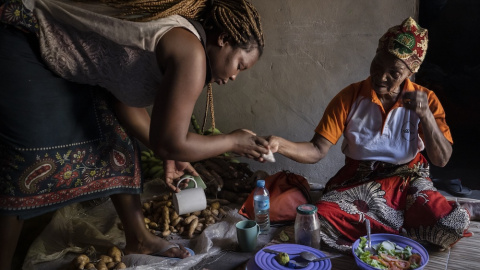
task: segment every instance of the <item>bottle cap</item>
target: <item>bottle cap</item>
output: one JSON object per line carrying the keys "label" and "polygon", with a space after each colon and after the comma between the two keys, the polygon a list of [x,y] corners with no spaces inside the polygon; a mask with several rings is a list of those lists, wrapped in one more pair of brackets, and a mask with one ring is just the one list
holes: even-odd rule
{"label": "bottle cap", "polygon": [[317,207],[314,205],[308,204],[304,204],[297,207],[297,213],[303,214],[306,215],[311,215],[317,212]]}
{"label": "bottle cap", "polygon": [[265,187],[265,180],[257,180],[257,187]]}

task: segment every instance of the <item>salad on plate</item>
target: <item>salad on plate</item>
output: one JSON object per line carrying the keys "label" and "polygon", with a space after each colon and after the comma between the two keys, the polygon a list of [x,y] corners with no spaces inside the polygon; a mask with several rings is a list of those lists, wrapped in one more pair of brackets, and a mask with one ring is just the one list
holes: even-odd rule
{"label": "salad on plate", "polygon": [[372,246],[375,250],[377,254],[372,254],[368,251],[364,250],[367,244],[367,239],[364,237],[360,237],[360,242],[357,248],[355,249],[355,253],[361,261],[375,268],[380,269],[398,270],[399,269],[415,269],[421,266],[421,256],[417,253],[412,253],[412,247],[408,246],[402,247],[391,241],[387,240]]}

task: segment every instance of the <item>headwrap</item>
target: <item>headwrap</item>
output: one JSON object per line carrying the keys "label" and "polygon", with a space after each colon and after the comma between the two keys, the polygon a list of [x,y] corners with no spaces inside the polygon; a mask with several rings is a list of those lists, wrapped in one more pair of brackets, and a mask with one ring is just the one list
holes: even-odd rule
{"label": "headwrap", "polygon": [[410,16],[399,25],[390,28],[379,40],[377,51],[383,50],[392,54],[404,62],[413,73],[417,72],[425,57],[428,45],[428,30],[420,27]]}

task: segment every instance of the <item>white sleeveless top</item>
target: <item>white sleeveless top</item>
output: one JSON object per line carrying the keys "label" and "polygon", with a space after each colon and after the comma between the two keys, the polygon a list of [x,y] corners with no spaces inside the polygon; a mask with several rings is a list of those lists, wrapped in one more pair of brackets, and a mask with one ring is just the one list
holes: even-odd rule
{"label": "white sleeveless top", "polygon": [[152,105],[163,76],[156,61],[155,46],[165,33],[175,27],[184,27],[193,33],[200,39],[199,34],[191,23],[183,17],[176,15],[149,22],[133,22],[117,19],[106,15],[110,10],[91,8],[65,0],[35,0],[34,12],[38,20],[40,28],[40,46],[42,57],[51,70],[63,78],[79,83],[102,86],[112,93],[120,101],[130,106],[143,107]]}

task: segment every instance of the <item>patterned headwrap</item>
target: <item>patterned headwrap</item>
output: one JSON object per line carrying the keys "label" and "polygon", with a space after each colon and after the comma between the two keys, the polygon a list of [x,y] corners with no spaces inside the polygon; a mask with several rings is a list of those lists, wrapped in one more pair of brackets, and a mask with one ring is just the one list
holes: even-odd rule
{"label": "patterned headwrap", "polygon": [[415,20],[410,17],[403,21],[401,25],[398,25],[391,28],[379,39],[379,44],[376,52],[383,50],[392,54],[404,62],[413,73],[417,72],[425,57],[428,45],[428,30],[420,27]]}

